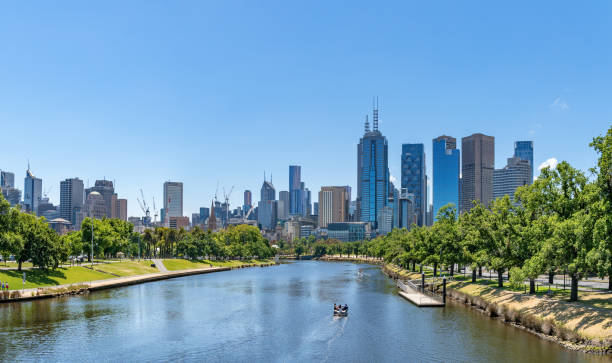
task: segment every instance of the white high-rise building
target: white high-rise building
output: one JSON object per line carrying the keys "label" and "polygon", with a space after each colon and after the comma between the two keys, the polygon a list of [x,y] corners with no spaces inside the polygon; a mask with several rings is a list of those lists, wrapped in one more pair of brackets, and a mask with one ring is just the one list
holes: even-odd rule
{"label": "white high-rise building", "polygon": [[164,209],[165,219],[169,220],[170,217],[183,217],[183,182],[171,182],[169,181],[164,183],[163,193],[164,197]]}

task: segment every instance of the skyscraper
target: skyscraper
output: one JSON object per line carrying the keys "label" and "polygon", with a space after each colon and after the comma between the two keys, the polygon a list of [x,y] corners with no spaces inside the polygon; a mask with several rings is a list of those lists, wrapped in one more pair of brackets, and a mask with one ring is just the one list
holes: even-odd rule
{"label": "skyscraper", "polygon": [[84,204],[84,185],[82,180],[78,178],[69,178],[60,182],[60,217],[71,222],[74,226],[78,228],[77,223],[77,214],[83,210]]}
{"label": "skyscraper", "polygon": [[320,228],[326,228],[329,223],[338,222],[348,222],[348,211],[349,205],[347,195],[347,191],[345,186],[322,186],[318,196],[318,223]]}
{"label": "skyscraper", "polygon": [[530,173],[532,181],[534,174],[533,153],[534,149],[533,148],[533,141],[516,141],[514,144],[514,157],[517,157],[521,159],[529,162],[531,170]]}
{"label": "skyscraper", "polygon": [[468,212],[472,207],[472,201],[477,200],[486,206],[493,200],[493,177],[495,154],[495,141],[494,137],[485,135],[480,133],[477,133],[470,136],[462,138],[462,183],[460,208],[461,212]]}
{"label": "skyscraper", "polygon": [[531,184],[533,180],[531,173],[531,167],[528,160],[524,160],[518,157],[507,158],[507,165],[502,169],[495,169],[494,173],[493,192],[493,198],[496,199],[505,195],[509,195],[513,200],[515,191],[518,187]]}
{"label": "skyscraper", "polygon": [[183,182],[174,182],[168,181],[164,183],[163,191],[164,199],[164,204],[165,218],[169,220],[169,217],[183,217]]}
{"label": "skyscraper", "polygon": [[359,217],[360,221],[369,222],[376,224],[378,213],[382,208],[388,204],[389,184],[388,153],[388,145],[387,140],[378,129],[378,109],[376,106],[373,111],[373,129],[371,129],[366,115],[365,129],[364,134],[358,145],[357,152],[357,209],[356,213]]}
{"label": "skyscraper", "polygon": [[246,215],[251,208],[252,204],[252,194],[250,190],[245,190],[244,193],[243,209],[243,213]]}
{"label": "skyscraper", "polygon": [[275,189],[272,183],[264,180],[261,189],[261,195],[260,200],[258,204],[258,217],[257,221],[263,230],[271,230],[275,228],[277,220],[277,205],[275,200],[276,196]]}
{"label": "skyscraper", "polygon": [[127,221],[127,199],[116,199],[116,205],[115,214],[114,218],[117,218],[124,221]]}
{"label": "skyscraper", "polygon": [[408,193],[406,189],[402,189],[399,196],[398,219],[398,228],[402,228],[411,229],[412,225],[417,223],[416,215],[414,212],[414,195],[409,193]]}
{"label": "skyscraper", "polygon": [[440,208],[449,203],[453,204],[457,210],[459,209],[460,191],[460,186],[459,182],[460,174],[460,152],[456,147],[456,139],[449,136],[443,135],[433,140],[433,213],[432,217],[435,219]]}
{"label": "skyscraper", "polygon": [[278,206],[277,208],[278,218],[284,220],[288,220],[289,216],[290,196],[288,191],[280,191],[279,193]]}
{"label": "skyscraper", "polygon": [[40,201],[42,197],[42,181],[40,178],[36,178],[31,171],[28,164],[28,168],[26,172],[26,176],[24,179],[24,206],[27,212],[30,212],[38,216],[38,206]]}
{"label": "skyscraper", "polygon": [[94,186],[85,190],[86,199],[91,192],[95,191],[99,193],[103,198],[105,202],[105,217],[110,218],[114,218],[116,210],[116,203],[117,195],[115,194],[113,182],[109,180],[96,180]]}
{"label": "skyscraper", "polygon": [[424,144],[402,144],[401,167],[401,188],[406,190],[406,192],[414,196],[414,211],[417,216],[417,225],[421,226],[426,225],[427,201],[427,186]]}
{"label": "skyscraper", "polygon": [[289,211],[290,215],[304,215],[304,206],[303,208],[304,199],[302,186],[301,179],[301,166],[295,165],[289,165],[289,196],[290,194]]}
{"label": "skyscraper", "polygon": [[14,183],[14,173],[5,171],[0,171],[0,188],[4,189],[5,188],[14,188],[15,184]]}

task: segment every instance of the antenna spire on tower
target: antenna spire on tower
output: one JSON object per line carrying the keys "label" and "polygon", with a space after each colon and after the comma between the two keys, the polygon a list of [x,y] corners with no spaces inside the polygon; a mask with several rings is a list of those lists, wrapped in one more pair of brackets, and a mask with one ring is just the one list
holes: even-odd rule
{"label": "antenna spire on tower", "polygon": [[375,98],[376,100],[374,105],[374,98],[373,101],[373,129],[374,131],[378,131],[379,118],[378,117],[378,97]]}

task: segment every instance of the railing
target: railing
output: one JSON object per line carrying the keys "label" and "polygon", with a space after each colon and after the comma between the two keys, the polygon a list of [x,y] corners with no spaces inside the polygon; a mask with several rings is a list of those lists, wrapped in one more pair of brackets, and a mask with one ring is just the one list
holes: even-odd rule
{"label": "railing", "polygon": [[443,303],[443,297],[434,292],[427,290],[427,288],[423,289],[420,285],[422,280],[409,280],[403,281],[398,278],[397,283],[398,288],[404,292],[413,294],[418,293],[416,294],[426,295],[420,297],[420,303],[423,303],[423,299],[432,299],[440,303]]}

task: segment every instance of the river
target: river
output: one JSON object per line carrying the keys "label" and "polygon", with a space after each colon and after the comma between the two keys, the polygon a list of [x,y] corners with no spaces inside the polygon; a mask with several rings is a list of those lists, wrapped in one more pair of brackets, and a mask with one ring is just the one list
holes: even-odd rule
{"label": "river", "polygon": [[[176,360],[199,361],[292,361],[369,362],[378,361],[545,362],[604,362],[607,358],[569,351],[555,344],[472,311],[461,305],[452,303],[443,308],[417,308],[397,294],[393,281],[384,276],[377,266],[336,262],[300,261],[267,268],[253,268],[185,277],[102,291],[79,296],[0,305],[0,361],[36,360],[53,361],[157,361]],[[332,313],[333,302],[350,304],[349,317],[333,318]]]}

